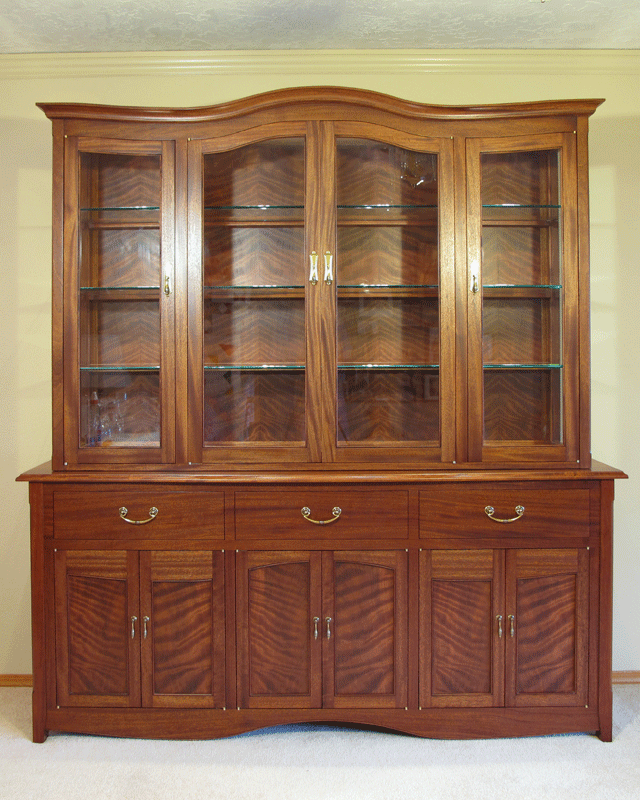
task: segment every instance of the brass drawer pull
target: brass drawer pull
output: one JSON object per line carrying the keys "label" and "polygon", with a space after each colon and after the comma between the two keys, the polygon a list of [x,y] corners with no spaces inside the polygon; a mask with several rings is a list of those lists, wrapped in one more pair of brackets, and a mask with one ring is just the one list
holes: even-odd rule
{"label": "brass drawer pull", "polygon": [[156,507],[151,507],[149,510],[149,518],[142,520],[134,520],[127,518],[128,509],[124,506],[119,509],[120,517],[127,523],[131,524],[138,525],[146,524],[150,522],[156,517],[159,512]]}
{"label": "brass drawer pull", "polygon": [[309,507],[303,507],[301,510],[302,516],[310,522],[317,525],[326,525],[336,521],[340,516],[342,511],[341,508],[336,506],[332,509],[333,519],[319,521],[310,518],[311,511]]}
{"label": "brass drawer pull", "polygon": [[486,514],[489,518],[495,522],[502,523],[509,523],[514,522],[522,517],[525,511],[524,506],[518,504],[515,508],[516,516],[512,518],[507,519],[503,519],[497,518],[493,516],[495,510],[493,506],[486,506],[484,510]]}

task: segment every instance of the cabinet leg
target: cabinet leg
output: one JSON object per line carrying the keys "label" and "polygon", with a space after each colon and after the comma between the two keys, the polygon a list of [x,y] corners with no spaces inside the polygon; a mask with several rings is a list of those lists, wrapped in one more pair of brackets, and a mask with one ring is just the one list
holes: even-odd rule
{"label": "cabinet leg", "polygon": [[33,693],[32,714],[32,738],[34,743],[42,743],[46,740],[48,733],[45,727],[44,720],[44,715],[41,713],[40,702],[36,692]]}

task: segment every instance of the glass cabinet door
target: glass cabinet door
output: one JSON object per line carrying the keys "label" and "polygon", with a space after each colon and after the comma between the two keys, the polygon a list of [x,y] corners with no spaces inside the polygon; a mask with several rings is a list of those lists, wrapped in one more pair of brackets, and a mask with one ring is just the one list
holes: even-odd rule
{"label": "glass cabinet door", "polygon": [[[469,431],[473,460],[516,460],[526,452],[526,460],[568,460],[574,438],[576,363],[564,342],[577,340],[567,336],[567,326],[574,324],[564,313],[567,294],[575,292],[575,243],[570,238],[575,227],[567,215],[565,200],[573,189],[569,165],[571,150],[560,137],[553,137],[555,144],[526,142],[518,148],[512,141],[495,146],[479,143],[470,170],[472,177],[470,208],[477,221],[476,238],[471,238],[470,278],[470,324],[481,330],[480,338],[472,328],[471,339],[476,348],[471,363],[470,420],[477,426]],[[481,379],[476,363],[481,360]]]}
{"label": "glass cabinet door", "polygon": [[76,350],[69,363],[79,365],[79,370],[68,378],[78,385],[73,394],[78,404],[72,415],[78,421],[67,429],[68,450],[77,449],[78,462],[122,461],[126,462],[171,460],[173,444],[167,417],[172,418],[171,381],[167,381],[165,351],[171,319],[172,282],[171,215],[166,221],[165,205],[172,216],[171,181],[162,178],[172,171],[172,152],[165,146],[142,143],[86,143],[81,140],[67,163],[73,178],[70,191],[77,189],[77,237],[69,237],[78,263],[78,283],[70,282],[69,307],[77,308],[79,337],[69,345]]}
{"label": "glass cabinet door", "polygon": [[452,265],[448,243],[452,240],[450,151],[440,144],[402,135],[395,144],[379,140],[338,136],[337,141],[336,174],[337,232],[336,255],[337,304],[337,460],[444,460],[453,458],[453,363],[448,360],[452,350],[443,338],[443,329],[453,335]]}
{"label": "glass cabinet door", "polygon": [[193,294],[198,293],[197,317],[202,327],[191,355],[192,373],[202,375],[202,391],[196,391],[196,409],[192,416],[191,459],[201,461],[253,461],[307,459],[306,399],[307,383],[305,276],[305,137],[296,135],[248,142],[232,148],[207,142],[191,142],[191,207],[200,220],[191,233],[190,252],[193,277]]}

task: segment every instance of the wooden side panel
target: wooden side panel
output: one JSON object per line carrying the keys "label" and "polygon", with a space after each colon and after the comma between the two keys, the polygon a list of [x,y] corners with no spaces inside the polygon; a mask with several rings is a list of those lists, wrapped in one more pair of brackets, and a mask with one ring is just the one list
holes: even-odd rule
{"label": "wooden side panel", "polygon": [[123,551],[77,551],[56,551],[55,558],[57,649],[57,705],[62,706],[131,706],[140,704],[137,575],[137,554]]}
{"label": "wooden side panel", "polygon": [[351,707],[405,707],[407,703],[407,559],[405,551],[323,553],[323,579],[325,599],[323,606],[324,668],[323,673],[325,688],[324,707],[342,708]]}
{"label": "wooden side panel", "polygon": [[583,705],[587,704],[589,595],[588,584],[588,552],[585,548],[556,550],[520,550],[507,552],[507,669],[506,701],[508,705]]}
{"label": "wooden side panel", "polygon": [[141,591],[142,689],[143,705],[157,707],[222,707],[224,702],[224,572],[221,552],[201,551],[153,551],[141,553]]}
{"label": "wooden side panel", "polygon": [[503,554],[501,550],[435,550],[422,552],[420,568],[420,663],[420,705],[424,707],[476,707],[501,705],[503,701],[503,646],[504,622],[502,618]]}
{"label": "wooden side panel", "polygon": [[[320,552],[244,552],[238,554],[238,571],[237,618],[239,706],[245,708],[315,708],[321,705],[320,647]],[[318,623],[318,637],[313,636]]]}

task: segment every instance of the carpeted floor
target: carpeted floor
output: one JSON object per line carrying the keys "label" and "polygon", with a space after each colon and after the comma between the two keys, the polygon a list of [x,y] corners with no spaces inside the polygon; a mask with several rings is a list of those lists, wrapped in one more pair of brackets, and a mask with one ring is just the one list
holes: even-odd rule
{"label": "carpeted floor", "polygon": [[572,735],[511,740],[443,741],[309,725],[280,728],[215,741],[179,742],[135,740],[56,734],[39,746],[31,743],[30,689],[0,688],[0,800],[265,800],[536,800],[640,800],[640,685],[614,686],[614,742],[608,745],[589,735]]}

